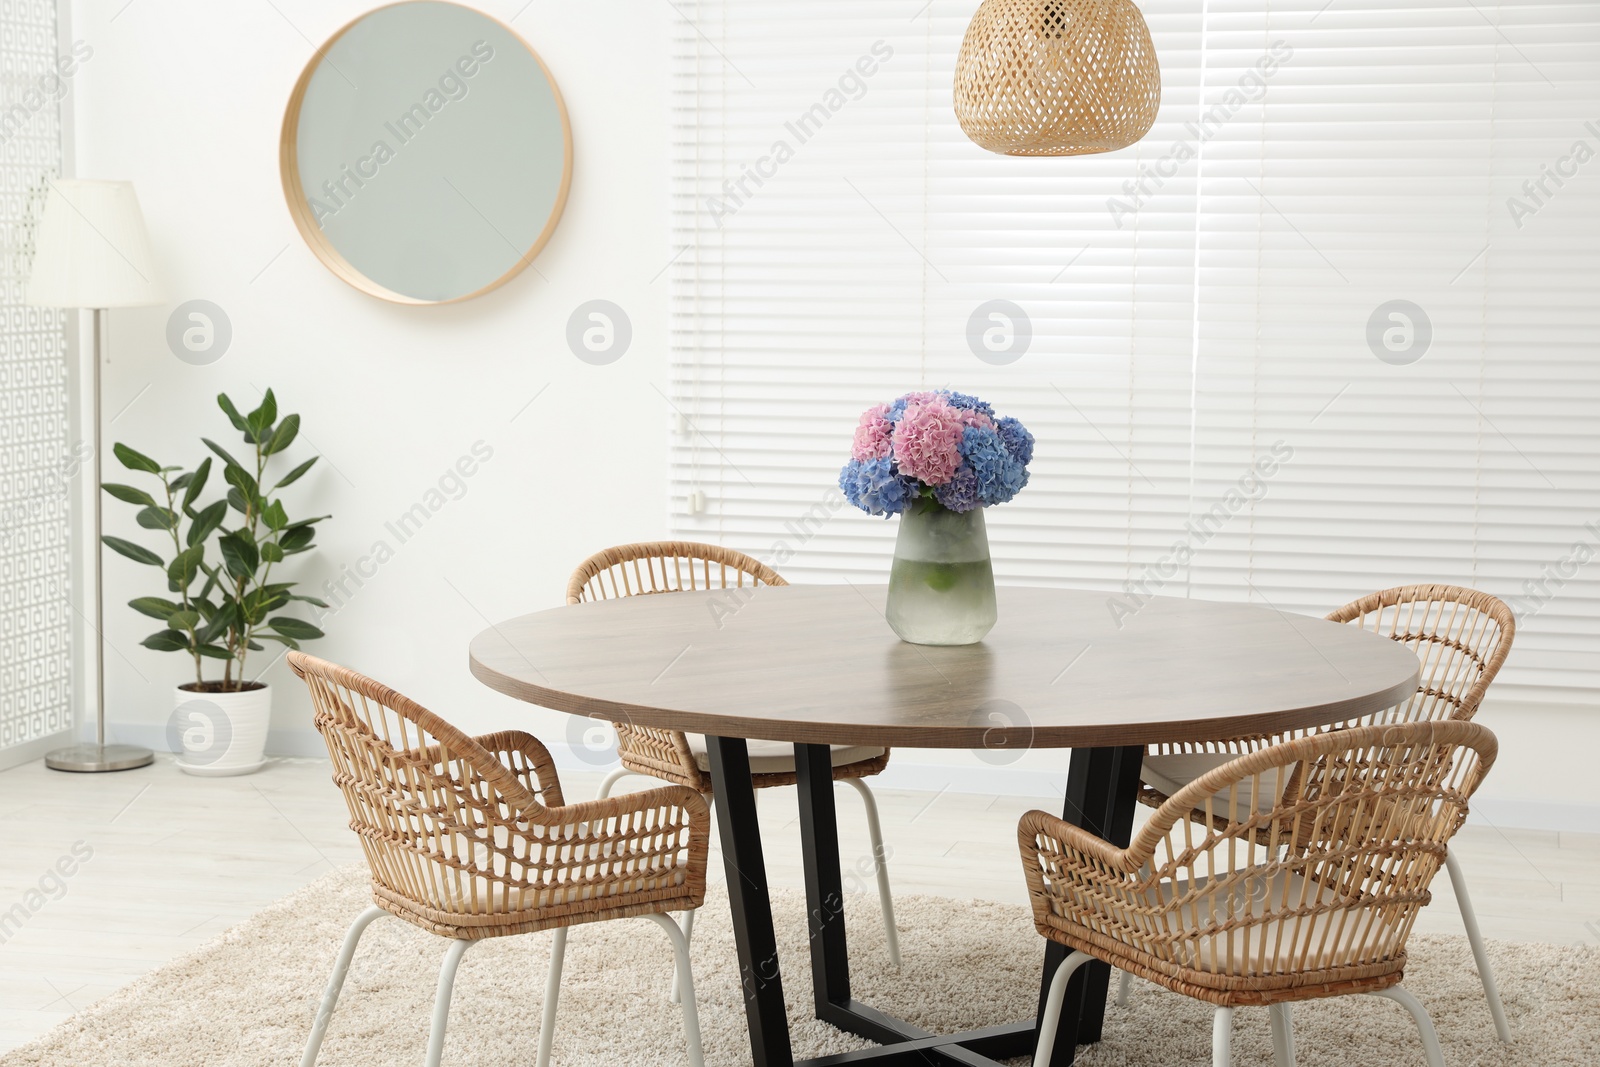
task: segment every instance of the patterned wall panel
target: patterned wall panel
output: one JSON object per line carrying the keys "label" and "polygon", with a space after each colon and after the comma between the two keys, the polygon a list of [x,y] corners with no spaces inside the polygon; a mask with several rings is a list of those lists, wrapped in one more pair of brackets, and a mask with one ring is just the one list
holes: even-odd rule
{"label": "patterned wall panel", "polygon": [[41,212],[48,180],[59,173],[62,155],[61,101],[70,85],[60,72],[55,5],[49,0],[9,0],[0,7],[0,751],[68,729],[72,724],[70,493],[86,450],[71,441],[64,313],[25,306],[23,290],[31,257],[34,227]]}

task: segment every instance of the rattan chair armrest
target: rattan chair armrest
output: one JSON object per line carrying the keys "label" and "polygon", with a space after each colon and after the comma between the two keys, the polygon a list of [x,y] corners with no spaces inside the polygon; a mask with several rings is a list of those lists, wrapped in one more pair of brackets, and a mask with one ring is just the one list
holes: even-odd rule
{"label": "rattan chair armrest", "polygon": [[530,821],[548,825],[573,825],[596,822],[622,815],[639,813],[662,808],[681,808],[690,814],[690,851],[692,855],[708,854],[710,837],[710,809],[704,797],[698,792],[687,787],[672,785],[639,792],[629,792],[606,798],[580,802],[558,808],[545,809]]}
{"label": "rattan chair armrest", "polygon": [[556,765],[547,748],[534,736],[522,731],[501,731],[495,733],[477,736],[472,739],[491,753],[533,794],[547,807],[558,808],[564,806],[563,794]]}
{"label": "rattan chair armrest", "polygon": [[1035,836],[1042,834],[1057,841],[1067,854],[1075,853],[1090,864],[1103,866],[1121,874],[1137,873],[1147,856],[1136,858],[1130,856],[1128,850],[1118,848],[1098,836],[1059,817],[1040,810],[1032,810],[1022,815],[1018,828],[1019,844],[1026,858],[1035,847]]}

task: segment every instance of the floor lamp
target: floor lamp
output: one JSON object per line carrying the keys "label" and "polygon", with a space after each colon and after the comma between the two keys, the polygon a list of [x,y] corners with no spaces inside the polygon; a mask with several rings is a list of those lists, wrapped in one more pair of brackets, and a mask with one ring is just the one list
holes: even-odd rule
{"label": "floor lamp", "polygon": [[160,302],[148,236],[133,187],[128,182],[57,179],[52,181],[34,241],[34,257],[24,299],[29,305],[93,310],[93,337],[90,362],[93,413],[89,436],[92,450],[94,540],[93,544],[96,671],[96,740],[46,753],[45,762],[51,769],[80,772],[109,772],[151,765],[154,753],[141,747],[105,743],[104,596],[102,584],[101,501],[101,340],[104,312],[110,308],[152,305]]}

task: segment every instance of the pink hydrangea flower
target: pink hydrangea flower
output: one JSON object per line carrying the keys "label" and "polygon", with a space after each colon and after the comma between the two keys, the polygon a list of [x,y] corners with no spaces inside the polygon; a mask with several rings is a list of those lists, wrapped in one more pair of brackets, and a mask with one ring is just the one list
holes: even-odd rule
{"label": "pink hydrangea flower", "polygon": [[949,482],[962,461],[959,449],[967,424],[961,411],[951,406],[944,398],[934,395],[929,399],[909,402],[894,429],[892,439],[894,458],[900,471],[934,487]]}
{"label": "pink hydrangea flower", "polygon": [[879,458],[888,458],[891,454],[891,433],[894,425],[887,418],[888,404],[880,402],[863,413],[854,432],[852,458],[862,461]]}
{"label": "pink hydrangea flower", "polygon": [[994,421],[988,416],[979,411],[968,409],[956,409],[962,418],[964,426],[982,429],[995,429]]}

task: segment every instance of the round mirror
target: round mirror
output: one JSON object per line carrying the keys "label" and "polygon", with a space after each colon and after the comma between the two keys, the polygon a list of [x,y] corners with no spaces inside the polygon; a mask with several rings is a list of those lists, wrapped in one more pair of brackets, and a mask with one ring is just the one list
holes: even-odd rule
{"label": "round mirror", "polygon": [[572,146],[566,111],[554,79],[531,48],[507,26],[480,12],[440,0],[408,0],[372,11],[344,27],[315,55],[297,82],[286,113],[280,149],[283,185],[295,223],[317,256],[344,281],[369,294],[401,303],[426,304],[463,300],[495,288],[526,267],[551,236],[563,208],[570,185]]}

